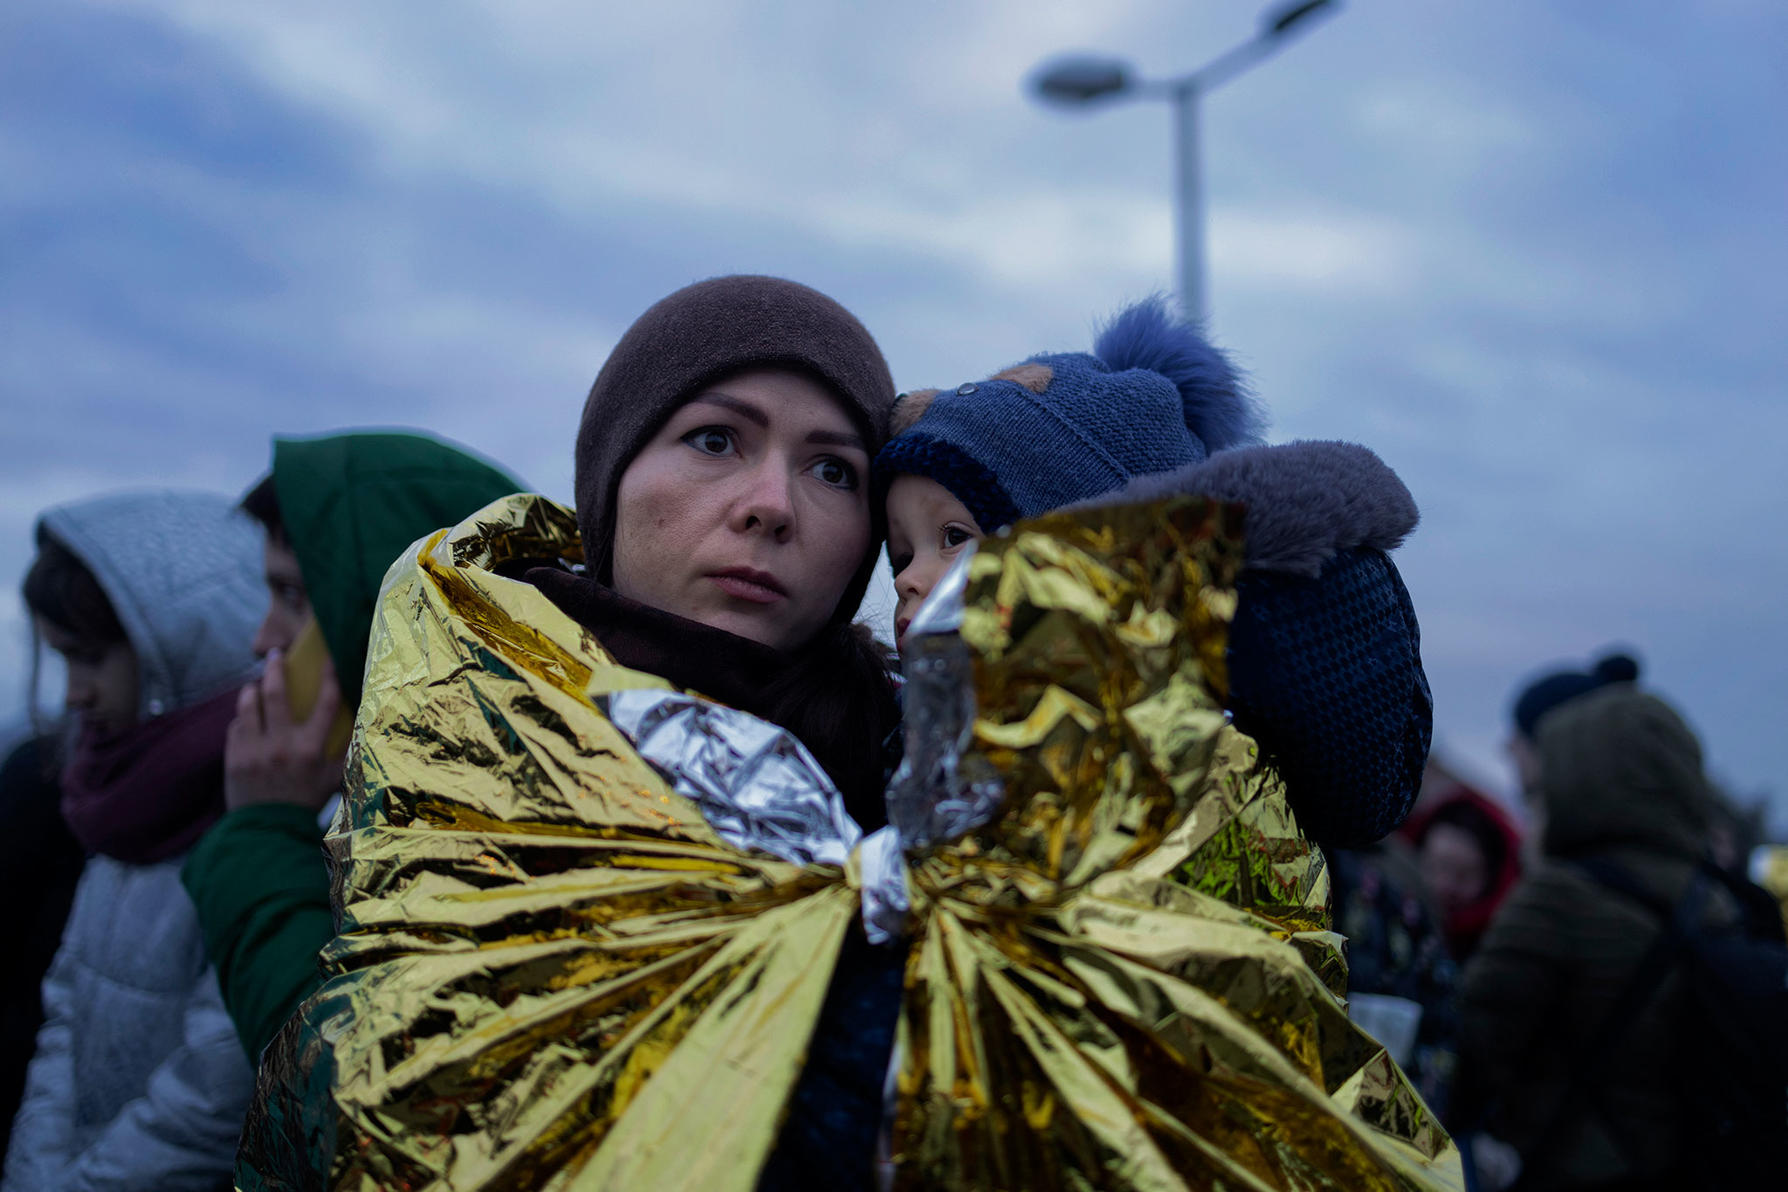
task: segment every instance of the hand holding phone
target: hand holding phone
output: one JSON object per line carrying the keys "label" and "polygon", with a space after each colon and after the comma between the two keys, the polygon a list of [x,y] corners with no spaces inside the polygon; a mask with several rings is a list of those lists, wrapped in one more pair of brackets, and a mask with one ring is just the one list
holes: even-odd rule
{"label": "hand holding phone", "polygon": [[[308,721],[315,706],[324,680],[335,681],[327,646],[317,621],[313,616],[306,623],[282,658],[287,704],[293,721],[298,724]],[[353,726],[352,716],[344,702],[339,702],[325,739],[325,753],[334,758],[346,752]]]}
{"label": "hand holding phone", "polygon": [[243,686],[225,742],[224,787],[226,805],[231,809],[260,804],[293,804],[319,809],[339,787],[352,726],[325,643],[314,619],[302,630],[288,651],[271,653],[261,678]]}

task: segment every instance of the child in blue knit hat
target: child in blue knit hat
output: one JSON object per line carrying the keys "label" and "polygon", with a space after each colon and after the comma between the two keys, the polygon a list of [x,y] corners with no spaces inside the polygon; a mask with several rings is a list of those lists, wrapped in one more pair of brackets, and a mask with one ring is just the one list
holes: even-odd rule
{"label": "child in blue knit hat", "polygon": [[1212,452],[1259,443],[1265,419],[1227,358],[1188,325],[1176,321],[1159,298],[1124,310],[1097,338],[1093,353],[1039,354],[982,382],[903,395],[895,406],[891,438],[875,462],[877,474],[890,484],[887,496],[891,548],[899,595],[898,634],[962,545],[1018,520],[1121,489],[1136,477],[1166,472],[1207,459]]}
{"label": "child in blue knit hat", "polygon": [[1124,309],[1097,337],[1092,353],[1041,354],[980,382],[904,395],[894,409],[891,440],[874,460],[877,485],[885,493],[889,550],[898,598],[896,632],[901,638],[920,604],[967,544],[1021,519],[1097,498],[1121,504],[1187,493],[1246,504],[1244,564],[1230,646],[1230,710],[1237,725],[1275,758],[1303,827],[1326,846],[1354,847],[1385,836],[1405,818],[1417,792],[1431,734],[1432,704],[1419,656],[1419,629],[1406,591],[1388,554],[1415,525],[1417,514],[1407,489],[1373,453],[1354,444],[1310,442],[1261,447],[1264,415],[1227,358],[1156,298]]}

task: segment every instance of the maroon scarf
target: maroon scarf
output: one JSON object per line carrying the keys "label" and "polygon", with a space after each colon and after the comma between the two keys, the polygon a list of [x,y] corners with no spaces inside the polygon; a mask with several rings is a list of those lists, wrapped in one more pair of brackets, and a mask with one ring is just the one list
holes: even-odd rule
{"label": "maroon scarf", "polygon": [[133,864],[149,864],[184,853],[223,813],[223,757],[225,734],[234,716],[237,693],[234,688],[205,702],[143,722],[120,733],[105,737],[83,727],[61,777],[61,810],[73,834],[86,850]]}

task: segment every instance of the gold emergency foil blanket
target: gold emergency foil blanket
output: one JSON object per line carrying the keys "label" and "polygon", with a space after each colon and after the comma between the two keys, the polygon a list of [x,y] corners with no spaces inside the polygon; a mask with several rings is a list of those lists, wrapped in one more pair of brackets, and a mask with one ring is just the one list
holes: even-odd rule
{"label": "gold emergency foil blanket", "polygon": [[[375,626],[342,817],[331,837],[343,931],[324,956],[332,977],[268,1050],[239,1162],[238,1187],[455,1189],[750,1188],[771,1148],[843,939],[860,910],[849,872],[781,863],[728,846],[633,750],[600,711],[605,693],[663,682],[622,668],[533,588],[495,573],[515,560],[578,556],[572,515],[542,498],[514,497],[495,504],[393,567]],[[980,653],[978,745],[1002,772],[1010,799],[995,822],[913,859],[914,908],[894,1140],[900,1186],[958,1188],[1459,1188],[1457,1155],[1383,1050],[1351,1026],[1332,990],[1345,980],[1337,939],[1326,931],[1326,876],[1251,742],[1223,723],[1217,696],[1236,557],[1235,510],[1183,500],[1139,512],[1047,518],[983,546],[963,633]]]}
{"label": "gold emergency foil blanket", "polygon": [[894,1154],[897,1187],[1019,1189],[1391,1189],[1463,1187],[1457,1151],[1383,1049],[1352,1025],[1336,995],[1346,984],[1339,938],[1328,932],[1328,882],[1321,855],[1298,831],[1279,779],[1221,711],[1224,652],[1240,558],[1239,510],[1184,498],[1160,505],[1041,517],[983,545],[971,565],[961,633],[978,654],[976,747],[1000,770],[1008,794],[998,819],[912,861],[915,941],[901,1026]]}
{"label": "gold emergency foil blanket", "polygon": [[513,560],[578,556],[573,516],[543,498],[500,501],[392,568],[377,616],[340,823],[331,838],[342,932],[324,955],[333,976],[269,1049],[239,1158],[238,1186],[419,1189],[750,1188],[771,1144],[857,899],[842,873],[750,856],[721,842],[686,800],[671,791],[597,709],[605,692],[664,682],[614,666],[593,638],[528,585],[492,573]]}

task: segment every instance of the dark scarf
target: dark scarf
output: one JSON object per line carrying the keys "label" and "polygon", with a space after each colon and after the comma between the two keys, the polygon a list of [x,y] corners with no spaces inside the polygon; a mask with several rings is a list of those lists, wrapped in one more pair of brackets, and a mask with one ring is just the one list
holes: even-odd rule
{"label": "dark scarf", "polygon": [[[803,742],[838,785],[850,812],[868,830],[886,822],[880,787],[879,742],[899,721],[891,680],[870,661],[873,651],[859,646],[850,627],[828,630],[816,644],[790,653],[637,602],[596,581],[554,568],[538,567],[527,570],[524,577],[568,616],[590,630],[621,665],[648,673],[784,727]],[[848,717],[827,718],[816,703],[842,707],[854,703],[875,724],[866,726]],[[888,684],[884,693],[866,690],[878,681]]]}
{"label": "dark scarf", "polygon": [[120,733],[105,737],[83,727],[61,777],[61,810],[70,828],[85,850],[132,864],[148,864],[183,854],[223,813],[223,755],[225,734],[234,716],[237,691],[233,688],[205,702],[139,724]]}
{"label": "dark scarf", "polygon": [[556,569],[536,567],[524,577],[570,617],[593,632],[620,665],[667,679],[674,684],[759,716],[764,716],[763,695],[793,664],[790,656],[769,646],[634,601],[597,582]]}

